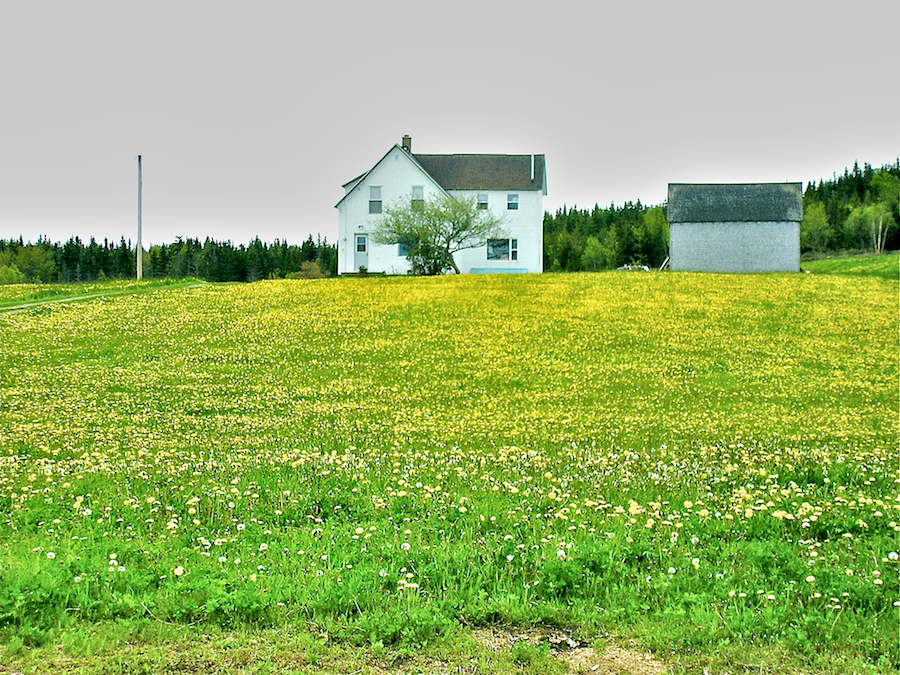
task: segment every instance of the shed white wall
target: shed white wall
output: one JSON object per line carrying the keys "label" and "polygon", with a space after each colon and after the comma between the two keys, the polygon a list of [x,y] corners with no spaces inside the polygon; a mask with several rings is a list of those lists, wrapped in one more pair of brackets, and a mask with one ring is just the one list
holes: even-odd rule
{"label": "shed white wall", "polygon": [[799,272],[799,222],[750,222],[686,223],[672,222],[670,226],[670,269],[674,271],[698,271],[740,273],[771,272]]}
{"label": "shed white wall", "polygon": [[[426,198],[442,191],[401,149],[395,147],[346,197],[338,206],[339,221],[338,240],[338,274],[357,273],[355,242],[357,234],[370,234],[381,215],[368,214],[370,186],[381,186],[383,208],[410,197],[412,185],[423,185]],[[492,213],[503,218],[501,227],[507,238],[518,240],[518,260],[487,260],[487,246],[460,251],[453,256],[462,273],[539,273],[543,271],[543,194],[539,191],[483,191],[449,191],[449,193],[475,197],[479,194],[488,194],[488,205]],[[406,274],[410,268],[405,256],[399,256],[399,246],[373,244],[370,236],[367,269],[371,273]],[[507,194],[518,194],[518,210],[507,210]]]}

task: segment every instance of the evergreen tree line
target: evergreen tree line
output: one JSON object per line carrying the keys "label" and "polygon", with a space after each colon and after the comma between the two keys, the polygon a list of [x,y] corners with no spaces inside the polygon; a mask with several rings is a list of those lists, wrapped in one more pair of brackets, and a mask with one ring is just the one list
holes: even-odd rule
{"label": "evergreen tree line", "polygon": [[606,209],[595,205],[592,210],[562,207],[554,214],[544,213],[544,269],[548,271],[594,271],[617,268],[627,264],[642,265],[659,268],[667,258],[669,230],[663,206],[645,206],[639,201],[619,207],[612,205]]}
{"label": "evergreen tree line", "polygon": [[[861,170],[858,164],[831,179],[808,184],[804,192],[804,217],[800,229],[801,254],[821,254],[842,251],[877,252],[900,249],[900,159],[894,164],[876,169],[866,163]],[[592,271],[617,268],[627,264],[636,264],[659,268],[668,256],[668,224],[665,218],[665,205],[645,206],[639,202],[605,208],[582,209],[562,207],[554,214],[544,213],[544,268],[549,271]]]}
{"label": "evergreen tree line", "polygon": [[[142,270],[144,278],[176,278],[193,277],[214,282],[231,281],[245,282],[291,276],[319,277],[337,273],[337,248],[325,239],[313,239],[311,234],[300,246],[277,240],[271,244],[255,239],[247,245],[235,245],[231,242],[217,242],[209,238],[204,241],[178,238],[174,243],[151,246],[143,255]],[[134,278],[136,274],[135,250],[131,242],[122,238],[118,244],[105,240],[101,244],[93,238],[86,244],[77,236],[62,244],[42,238],[35,243],[25,243],[21,237],[17,240],[0,240],[0,283],[51,282],[83,282],[119,278]]]}
{"label": "evergreen tree line", "polygon": [[866,163],[861,170],[857,162],[851,170],[845,169],[843,175],[834,175],[831,180],[808,184],[804,194],[804,219],[801,225],[801,253],[824,253],[842,250],[880,251],[900,249],[900,188],[900,158],[894,164],[875,169]]}
{"label": "evergreen tree line", "polygon": [[[867,163],[825,180],[808,184],[804,192],[804,218],[800,228],[801,254],[821,254],[842,251],[900,250],[900,159],[877,169]],[[549,271],[594,271],[634,264],[658,268],[667,259],[669,234],[664,205],[646,206],[639,202],[584,209],[563,207],[554,214],[544,214],[544,268]],[[148,278],[173,278],[194,277],[209,281],[249,281],[290,276],[336,275],[337,271],[337,247],[326,240],[309,236],[299,247],[277,240],[270,245],[257,238],[245,246],[205,239],[178,239],[172,244],[153,245],[143,256],[143,275]],[[0,241],[0,283],[45,282],[85,282],[111,278],[135,278],[135,256],[131,242],[122,238],[117,244],[104,239],[102,245],[93,238],[86,244],[77,236],[62,244],[40,238],[35,244],[21,239]]]}

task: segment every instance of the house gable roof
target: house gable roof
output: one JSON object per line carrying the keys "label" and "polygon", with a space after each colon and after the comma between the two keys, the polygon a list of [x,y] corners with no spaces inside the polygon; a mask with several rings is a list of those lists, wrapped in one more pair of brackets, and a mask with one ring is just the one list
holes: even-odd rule
{"label": "house gable roof", "polygon": [[670,222],[802,222],[802,183],[761,183],[757,184],[668,184],[667,219]]}
{"label": "house gable roof", "polygon": [[368,176],[393,152],[396,150],[403,156],[407,157],[425,176],[435,183],[438,188],[442,187],[415,159],[415,158],[398,145],[396,143],[373,167],[363,174],[349,181],[342,186],[346,191],[344,195],[334,207],[338,207],[364,180]]}
{"label": "house gable roof", "polygon": [[437,155],[412,154],[395,144],[370,170],[342,185],[346,192],[336,206],[340,205],[378,165],[382,163],[393,151],[397,150],[412,161],[424,174],[443,190],[495,190],[540,191],[547,195],[545,161],[545,155],[499,155],[477,154]]}
{"label": "house gable roof", "polygon": [[[517,190],[526,191],[541,190],[546,195],[545,164],[544,155],[498,155],[476,154],[436,155],[415,154],[413,156],[429,175],[446,190]],[[534,176],[532,177],[532,156],[534,161]]]}

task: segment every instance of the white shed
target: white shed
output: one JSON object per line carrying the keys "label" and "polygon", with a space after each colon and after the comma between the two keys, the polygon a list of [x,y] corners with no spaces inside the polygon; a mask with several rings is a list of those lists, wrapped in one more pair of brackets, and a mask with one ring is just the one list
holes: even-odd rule
{"label": "white shed", "polygon": [[668,184],[667,219],[670,225],[670,270],[744,273],[759,272],[799,272],[799,229],[802,218],[802,183],[760,184]]}

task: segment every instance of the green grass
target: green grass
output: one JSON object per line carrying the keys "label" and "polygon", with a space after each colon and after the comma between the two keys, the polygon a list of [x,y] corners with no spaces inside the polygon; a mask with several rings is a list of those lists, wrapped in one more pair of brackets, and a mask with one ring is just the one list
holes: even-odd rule
{"label": "green grass", "polygon": [[872,255],[865,255],[820,259],[801,262],[801,269],[815,273],[860,275],[865,276],[873,276],[888,279],[897,280],[900,276],[900,256],[896,252],[878,256]]}
{"label": "green grass", "polygon": [[[271,672],[371,669],[384,661],[412,673],[474,665],[476,672],[559,672],[560,661],[547,645],[486,650],[470,641],[473,627],[561,627],[589,646],[635,640],[676,671],[696,672],[740,662],[759,672],[894,672],[898,666],[896,630],[898,616],[897,281],[870,275],[720,275],[609,273],[530,277],[356,278],[195,287],[39,307],[0,315],[0,663],[41,671],[61,650],[71,656],[56,672],[155,672],[183,661],[183,648],[168,646],[167,628],[203,633],[197,658],[226,672],[254,672],[266,648],[297,655]],[[230,643],[250,654],[244,663],[233,660]],[[85,647],[95,632],[102,648]]]}

